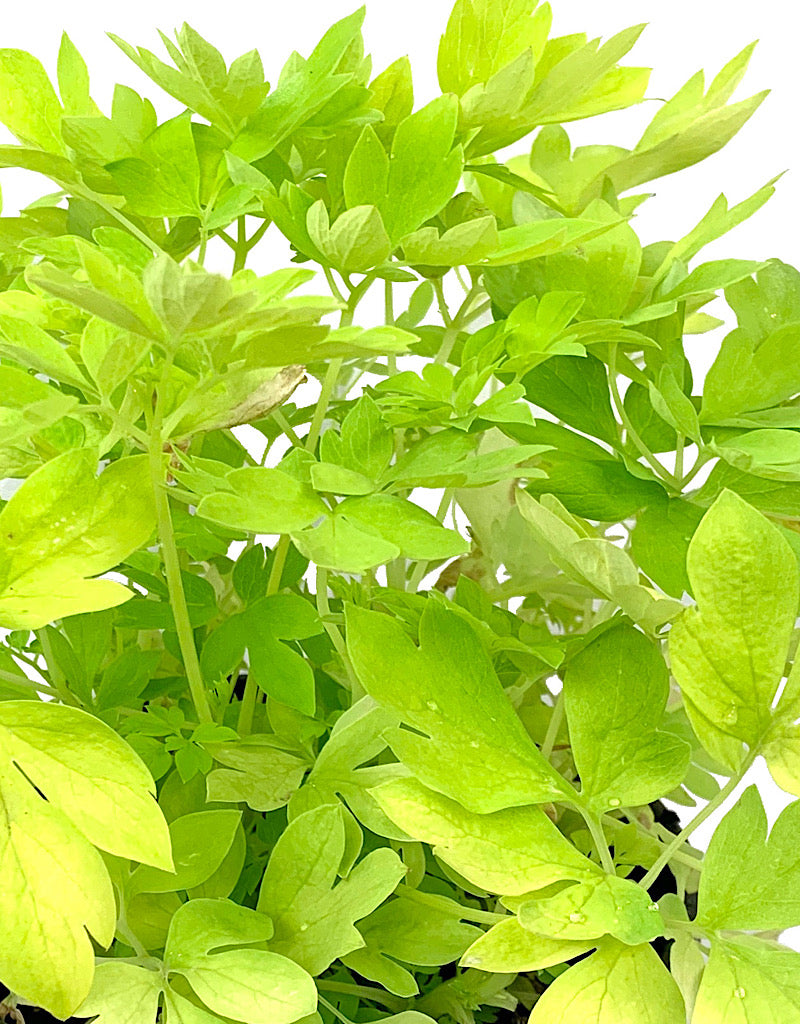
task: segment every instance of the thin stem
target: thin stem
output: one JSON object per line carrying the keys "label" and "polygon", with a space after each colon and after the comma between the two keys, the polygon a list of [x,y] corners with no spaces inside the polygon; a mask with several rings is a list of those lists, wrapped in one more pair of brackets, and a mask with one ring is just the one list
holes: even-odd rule
{"label": "thin stem", "polygon": [[705,821],[721,806],[736,789],[753,763],[758,753],[757,745],[748,754],[739,770],[730,778],[728,782],[665,848],[653,865],[639,883],[645,889],[649,888],[674,855],[701,824]]}
{"label": "thin stem", "polygon": [[246,232],[245,218],[242,214],[237,220],[237,239],[234,252],[234,258],[232,270],[232,274],[235,274],[244,268],[249,250],[248,242]]}
{"label": "thin stem", "polygon": [[678,492],[681,488],[678,481],[655,457],[641,438],[632,423],[625,409],[618,386],[616,364],[617,344],[611,344],[610,349],[608,369],[608,378],[610,390],[615,409],[625,429],[627,439],[631,441],[657,476]]}
{"label": "thin stem", "polygon": [[326,632],[345,667],[350,685],[353,702],[361,698],[365,693],[356,675],[350,660],[345,640],[335,622],[331,621],[332,615],[329,604],[328,591],[328,570],[318,566],[316,570],[316,601],[317,611]]}
{"label": "thin stem", "polygon": [[616,870],[602,826],[599,820],[594,815],[578,806],[578,808],[588,827],[592,838],[600,858],[603,869],[609,874],[615,874]]}
{"label": "thin stem", "polygon": [[678,481],[683,481],[684,472],[685,435],[681,434],[677,434],[675,459],[674,478]]}
{"label": "thin stem", "polygon": [[22,678],[0,669],[0,681],[20,686],[27,687],[37,692],[44,692],[54,696],[62,697],[61,693],[55,687],[43,682],[38,682],[29,678]]}
{"label": "thin stem", "polygon": [[121,224],[156,256],[166,254],[164,250],[152,239],[142,231],[123,214],[113,206],[104,201],[101,196],[88,189],[82,189],[73,184],[70,187],[70,192],[77,197],[83,198],[102,208],[107,213]]}
{"label": "thin stem", "polygon": [[322,428],[343,362],[342,358],[331,359],[328,366],[318,401],[313,416],[309,432],[306,438],[305,447],[307,451],[313,453],[316,449],[317,443],[322,432]]}
{"label": "thin stem", "polygon": [[151,442],[149,454],[151,481],[155,500],[159,538],[172,610],[193,704],[200,722],[214,722],[201,671],[182,580],[179,558],[169,504],[169,497],[164,473],[163,442],[161,434],[163,419],[163,398],[172,362],[171,358],[166,361],[159,385],[151,428]]}
{"label": "thin stem", "polygon": [[324,274],[330,289],[336,299],[345,305],[347,305],[347,299],[339,287],[331,270],[327,267],[323,267]]}
{"label": "thin stem", "polygon": [[270,219],[264,219],[262,223],[248,240],[247,248],[249,252],[257,245],[268,229],[271,223]]}
{"label": "thin stem", "polygon": [[[488,911],[484,911],[458,904],[452,909],[452,916],[459,920],[492,925],[507,918],[509,915]],[[405,884],[400,884],[396,890],[396,895],[415,903],[436,908],[440,912],[448,913],[448,908],[442,905],[441,898],[410,887]]]}
{"label": "thin stem", "polygon": [[342,1014],[334,1005],[327,1000],[318,992],[318,1001],[327,1009],[343,1024],[353,1024],[353,1022]]}
{"label": "thin stem", "polygon": [[697,473],[714,457],[703,451],[700,451],[694,464],[687,474],[682,478],[681,483],[682,489],[694,479]]}
{"label": "thin stem", "polygon": [[552,753],[556,738],[564,718],[564,692],[563,686],[557,697],[541,749],[542,754],[548,761]]}
{"label": "thin stem", "polygon": [[274,550],[273,562],[271,568],[266,591],[266,596],[271,596],[275,594],[279,591],[282,577],[286,562],[290,545],[290,537],[282,534]]}
{"label": "thin stem", "polygon": [[392,996],[380,989],[368,986],[330,981],[317,980],[318,990],[345,995],[355,995],[379,1004],[396,1013],[400,1012],[407,1007],[407,1001],[402,998]]}
{"label": "thin stem", "polygon": [[479,296],[482,290],[480,285],[474,285],[466,296],[454,317],[450,318],[445,302],[442,284],[440,280],[434,283],[441,315],[446,327],[439,350],[435,357],[434,362],[438,364],[444,364],[448,361],[460,331],[482,315],[490,308],[491,302],[484,303],[474,310],[469,309]]}
{"label": "thin stem", "polygon": [[275,409],[272,414],[276,422],[283,432],[289,439],[294,447],[303,448],[304,444],[284,414],[280,409]]}

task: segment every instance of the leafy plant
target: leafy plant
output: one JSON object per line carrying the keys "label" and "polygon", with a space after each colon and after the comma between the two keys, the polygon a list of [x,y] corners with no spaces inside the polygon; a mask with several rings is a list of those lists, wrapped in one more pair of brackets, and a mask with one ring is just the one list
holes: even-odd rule
{"label": "leafy plant", "polygon": [[[230,63],[186,24],[161,56],[112,36],[125,55],[186,110],[161,122],[151,101],[118,84],[108,114],[92,100],[87,66],[65,33],[54,85],[34,55],[0,49],[0,118],[20,144],[0,146],[0,164],[49,178],[49,193],[0,224],[0,462],[5,480],[0,522],[0,897],[5,1011],[32,1005],[109,1024],[334,1024],[530,1021],[534,1024],[728,1024],[800,1021],[800,955],[777,942],[782,930],[800,923],[800,811],[792,802],[769,832],[760,794],[752,786],[727,813],[705,854],[689,843],[696,828],[727,801],[758,757],[785,791],[800,797],[800,671],[796,658],[800,549],[800,273],[778,260],[698,260],[703,249],[760,209],[778,179],[732,207],[723,194],[675,241],[638,239],[633,215],[650,194],[638,188],[717,153],[746,122],[765,95],[731,101],[753,48],[745,47],[705,87],[702,72],[661,105],[633,147],[571,145],[565,124],[640,103],[649,70],[624,63],[643,27],[601,41],[551,34],[551,8],[534,0],[457,0],[438,48],[441,95],[419,105],[406,58],[374,75],[362,41],[363,9],[331,27],[307,59],[294,52],[270,87],[255,49]],[[701,390],[691,374],[694,339],[722,325],[704,309],[722,292],[734,317]],[[284,267],[251,269],[265,234],[289,244]],[[703,808],[676,827],[661,801]]]}

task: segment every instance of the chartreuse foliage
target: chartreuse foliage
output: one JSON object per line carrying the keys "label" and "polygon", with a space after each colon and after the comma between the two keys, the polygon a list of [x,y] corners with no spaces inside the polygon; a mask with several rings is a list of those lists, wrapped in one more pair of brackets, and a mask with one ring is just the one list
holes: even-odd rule
{"label": "chartreuse foliage", "polygon": [[[357,11],[328,29],[312,52],[266,72],[255,49],[230,61],[186,24],[156,52],[110,37],[151,82],[147,98],[121,83],[101,110],[84,59],[65,33],[52,76],[31,53],[0,49],[0,120],[18,143],[0,145],[0,165],[44,178],[42,199],[0,217],[0,914],[0,1011],[29,1004],[107,1024],[510,1024],[795,1024],[800,1021],[800,956],[777,940],[800,921],[800,810],[791,802],[769,832],[761,795],[752,786],[726,814],[705,855],[688,844],[694,828],[729,799],[757,757],[784,791],[800,798],[800,670],[796,624],[800,591],[800,273],[778,260],[704,259],[702,253],[769,200],[776,178],[734,203],[711,195],[699,224],[672,210],[675,239],[639,238],[633,216],[657,180],[716,154],[745,124],[764,97],[734,98],[753,48],[748,45],[707,83],[699,71],[669,99],[642,105],[641,134],[630,146],[571,146],[568,123],[649,100],[647,71],[630,58],[640,24],[604,40],[553,35],[551,4],[534,0],[459,0],[441,19],[437,95],[417,97],[406,57],[374,73]],[[722,324],[705,307],[723,293],[731,318],[704,383],[691,373],[697,337]],[[662,819],[662,798],[697,810],[677,837]],[[285,251],[272,269],[252,256],[263,235]],[[174,117],[157,113],[158,91],[172,97]]]}

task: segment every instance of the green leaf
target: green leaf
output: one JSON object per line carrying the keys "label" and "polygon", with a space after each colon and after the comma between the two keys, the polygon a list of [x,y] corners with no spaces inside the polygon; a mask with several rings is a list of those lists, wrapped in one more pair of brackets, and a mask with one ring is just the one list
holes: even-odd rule
{"label": "green leaf", "polygon": [[26,367],[45,374],[54,379],[80,387],[86,383],[79,369],[60,342],[35,324],[19,318],[0,314],[0,353]]}
{"label": "green leaf", "polygon": [[431,845],[436,856],[472,883],[490,892],[518,897],[561,880],[590,880],[600,869],[585,857],[568,841],[540,808],[531,806],[509,808],[488,814],[471,812],[452,800],[433,791],[414,779],[404,779],[389,782],[376,788],[373,795],[391,820],[414,838]]}
{"label": "green leaf", "polygon": [[564,940],[536,934],[522,927],[517,917],[511,917],[499,922],[470,946],[461,958],[460,965],[494,973],[535,971],[561,964],[590,950],[596,944],[590,941]]}
{"label": "green leaf", "polygon": [[59,48],[57,71],[59,91],[64,108],[64,113],[68,115],[95,115],[100,112],[90,97],[90,87],[88,70],[85,61],[66,32],[63,31]]}
{"label": "green leaf", "polygon": [[614,807],[647,804],[680,784],[688,767],[690,750],[685,742],[672,734],[660,731],[669,692],[669,672],[657,646],[638,631],[627,625],[621,625],[603,633],[570,660],[564,683],[565,706],[575,764],[581,780],[581,792],[598,815]]}
{"label": "green leaf", "polygon": [[190,118],[185,113],[163,123],[145,139],[137,155],[110,163],[108,169],[133,212],[146,217],[173,217],[190,216],[203,217],[199,199],[200,171]]}
{"label": "green leaf", "polygon": [[797,848],[800,835],[800,803],[794,802],[783,810],[767,838],[767,817],[757,789],[751,785],[717,827],[705,857],[698,902],[698,925],[709,930],[778,931],[793,926],[800,917],[800,898],[796,897],[800,875],[800,853]]}
{"label": "green leaf", "polygon": [[112,887],[104,862],[95,847],[119,857],[134,858],[167,870],[171,863],[168,830],[153,797],[155,786],[143,763],[108,726],[82,711],[50,703],[7,701],[0,704],[0,804],[4,809],[5,828],[0,829],[0,886],[3,918],[16,940],[0,952],[0,977],[22,997],[65,1019],[77,1008],[90,989],[94,966],[94,953],[86,928],[102,946],[109,946],[114,934],[116,911]]}
{"label": "green leaf", "polygon": [[323,805],[296,817],[286,828],[273,849],[261,885],[257,909],[272,918],[276,930],[270,949],[289,957],[315,976],[325,970],[335,959],[363,946],[364,942],[354,924],[374,910],[389,896],[405,873],[405,868],[397,855],[387,847],[375,850],[358,863],[338,885],[334,884],[345,849],[345,827],[341,806]]}
{"label": "green leaf", "polygon": [[240,812],[233,810],[208,810],[182,816],[171,822],[169,828],[174,864],[174,872],[142,865],[134,871],[128,884],[131,895],[146,892],[169,892],[193,888],[205,881],[217,870],[231,847],[241,817]]}
{"label": "green leaf", "polygon": [[[570,289],[585,295],[584,313],[600,318],[617,319],[625,311],[640,271],[642,253],[638,237],[628,223],[620,222],[618,212],[600,199],[592,201],[582,215],[589,219],[614,225],[610,230],[582,244],[578,253],[565,253],[549,256],[546,263],[545,276],[550,291]],[[759,264],[748,264],[755,269]]]}
{"label": "green leaf", "polygon": [[369,526],[365,527],[359,522],[353,521],[345,514],[338,512],[338,505],[336,513],[327,516],[316,528],[297,531],[292,534],[292,540],[300,552],[310,561],[324,568],[329,568],[341,572],[360,574],[394,559],[400,555],[400,549],[395,543],[383,537]]}
{"label": "green leaf", "polygon": [[439,46],[437,67],[439,84],[443,92],[454,92],[461,96],[474,84],[487,82],[495,74],[530,47],[540,50],[543,43],[540,19],[531,17],[539,0],[502,0],[490,3],[485,0],[458,0],[453,9]]}
{"label": "green leaf", "polygon": [[680,388],[674,372],[670,366],[664,365],[659,373],[658,384],[649,381],[649,395],[654,411],[679,434],[690,438],[697,443],[702,442],[697,412],[691,399]]}
{"label": "green leaf", "polygon": [[1,49],[0,54],[0,121],[25,145],[32,145],[56,154],[65,153],[59,129],[62,112],[62,108],[46,72],[38,59],[25,51],[14,49]]}
{"label": "green leaf", "polygon": [[346,618],[348,650],[360,682],[377,702],[395,712],[408,728],[388,730],[386,734],[396,755],[423,783],[460,802],[471,811],[486,813],[503,808],[563,798],[571,789],[540,754],[508,700],[478,636],[460,615],[428,600],[420,622],[420,647],[414,645],[400,623],[386,615],[348,606]]}
{"label": "green leaf", "polygon": [[334,804],[341,797],[362,825],[379,835],[402,841],[407,836],[395,827],[380,809],[369,789],[407,772],[402,766],[395,764],[367,764],[385,751],[388,744],[383,732],[398,723],[398,715],[377,705],[369,696],[364,696],[338,718],[325,744],[320,751],[303,787],[293,796],[289,809],[292,818],[304,809],[324,803]]}
{"label": "green leaf", "polygon": [[579,430],[613,444],[619,441],[619,429],[611,407],[606,373],[603,363],[591,355],[583,357],[564,355],[556,355],[526,374],[522,381],[528,401],[545,409],[560,419]]}
{"label": "green leaf", "polygon": [[600,946],[597,952],[560,975],[538,1000],[531,1016],[531,1024],[663,1024],[685,1024],[686,1014],[683,1000],[676,984],[656,953],[649,945],[628,946],[607,939]]}
{"label": "green leaf", "polygon": [[517,502],[520,512],[548,556],[565,574],[621,609],[648,632],[653,633],[657,627],[679,615],[684,610],[680,602],[658,596],[640,583],[639,573],[633,561],[625,551],[604,538],[583,534],[561,504],[555,498],[546,495],[538,502],[523,492],[517,492]]}
{"label": "green leaf", "polygon": [[652,902],[648,893],[633,881],[607,874],[602,877],[567,887],[554,895],[525,902],[518,907],[519,924],[533,933],[563,940],[595,940],[609,934],[627,945],[636,946],[650,941],[663,933],[664,925],[656,904]]}
{"label": "green leaf", "polygon": [[267,737],[255,736],[239,743],[211,744],[206,746],[216,762],[225,767],[213,769],[207,776],[208,800],[226,802],[244,802],[254,810],[268,812],[286,805],[299,786],[308,767],[305,761],[274,746]]}
{"label": "green leaf", "polygon": [[482,261],[483,266],[500,267],[572,250],[609,231],[619,220],[609,223],[586,218],[556,218],[522,223],[499,231],[499,248],[488,258]]}
{"label": "green leaf", "polygon": [[324,202],[320,200],[309,209],[307,216],[307,226],[309,237],[331,266],[345,273],[364,272],[384,262],[391,254],[391,244],[378,209],[373,205],[359,205],[344,211],[331,226]]}
{"label": "green leaf", "polygon": [[344,197],[349,209],[364,206],[377,207],[383,203],[387,193],[389,169],[389,158],[375,130],[372,125],[366,125],[351,152],[345,168],[343,181]]}
{"label": "green leaf", "polygon": [[341,442],[336,461],[342,466],[352,471],[366,474],[370,479],[377,480],[387,468],[394,452],[392,431],[385,424],[378,406],[368,395],[362,395],[342,421],[340,437]]}
{"label": "green leaf", "polygon": [[212,633],[203,648],[201,665],[206,675],[215,680],[231,674],[243,658],[246,647],[249,652],[249,670],[258,686],[272,697],[304,714],[313,715],[315,710],[315,684],[313,670],[303,656],[282,641],[303,639],[320,634],[323,628],[314,606],[298,594],[274,594],[255,601],[243,612],[228,618]]}
{"label": "green leaf", "polygon": [[800,376],[791,355],[796,349],[800,325],[791,324],[775,329],[761,344],[741,327],[730,332],[724,340],[719,352],[706,377],[701,418],[704,423],[719,423],[748,411],[765,409],[781,402],[797,393],[800,388]]}
{"label": "green leaf", "polygon": [[404,257],[409,263],[433,266],[453,267],[461,265],[477,264],[494,253],[499,246],[499,237],[495,216],[484,216],[458,224],[440,234],[436,227],[423,227],[405,238],[403,242]]}
{"label": "green leaf", "polygon": [[631,552],[637,565],[666,593],[678,598],[691,587],[685,566],[690,541],[703,515],[703,510],[687,501],[673,498],[666,503],[656,504],[646,509],[639,515],[631,536]]}
{"label": "green leaf", "polygon": [[134,455],[111,464],[96,478],[96,453],[78,448],[56,457],[30,476],[0,513],[0,535],[4,538],[0,557],[0,619],[6,627],[35,629],[66,615],[112,607],[121,604],[132,595],[124,586],[111,580],[89,578],[108,571],[148,541],[155,526],[155,510],[146,457]]}
{"label": "green leaf", "polygon": [[6,445],[23,443],[33,435],[55,424],[76,407],[76,399],[56,390],[21,369],[2,365],[0,369],[0,387],[2,395],[0,402],[0,443]]}
{"label": "green leaf", "polygon": [[765,266],[765,264],[751,261],[737,260],[721,260],[703,264],[694,269],[688,276],[673,288],[661,296],[661,300],[682,300],[690,296],[719,290],[730,286],[752,275]]}
{"label": "green leaf", "polygon": [[690,542],[687,569],[698,607],[687,609],[671,629],[669,643],[672,671],[681,687],[690,719],[703,745],[721,762],[736,768],[741,752],[741,740],[756,748],[770,724],[772,702],[782,677],[797,611],[799,582],[796,556],[778,529],[734,493],[725,490],[704,517]]}
{"label": "green leaf", "polygon": [[453,148],[459,106],[453,96],[443,95],[409,116],[398,125],[394,137],[389,164],[385,199],[378,205],[389,237],[395,244],[441,210],[456,190],[463,170],[463,154],[460,147]]}
{"label": "green leaf", "polygon": [[106,961],[97,965],[91,991],[79,1008],[80,1014],[86,1017],[97,1017],[97,1024],[153,1024],[157,1016],[159,1000],[163,987],[162,977],[157,973],[134,964]]}
{"label": "green leaf", "polygon": [[370,496],[347,498],[337,508],[337,514],[345,517],[365,531],[375,533],[397,547],[402,556],[411,559],[436,560],[449,558],[466,553],[470,545],[455,531],[443,527],[433,515],[411,502],[396,496],[385,494],[375,494]]}
{"label": "green leaf", "polygon": [[456,961],[468,946],[482,934],[479,928],[459,921],[461,906],[447,897],[425,894],[424,903],[402,896],[385,903],[360,923],[359,930],[366,944],[365,948],[349,954],[342,960],[346,966],[398,995],[409,997],[417,994],[419,990],[413,975],[395,961],[430,968]]}
{"label": "green leaf", "polygon": [[703,974],[692,1019],[695,1024],[744,1024],[779,1021],[783,1024],[798,1024],[800,1020],[800,987],[799,983],[800,954],[775,942],[745,935],[723,939],[718,938],[713,942],[710,959]]}
{"label": "green leaf", "polygon": [[80,280],[49,263],[39,263],[27,268],[26,279],[28,283],[118,326],[150,340],[161,341],[163,337],[163,328],[147,302],[139,276],[123,265],[117,264],[95,247],[77,239],[76,245],[88,283]]}
{"label": "green leaf", "polygon": [[714,450],[733,467],[745,473],[750,473],[766,479],[794,482],[800,482],[800,433],[789,429],[767,429],[749,431],[714,443]]}
{"label": "green leaf", "polygon": [[252,163],[274,151],[279,144],[306,123],[352,81],[352,75],[339,70],[343,57],[360,37],[365,11],[361,8],[332,26],[325,34],[307,60],[294,56],[282,71],[278,87],[268,95],[232,144],[232,153]]}
{"label": "green leaf", "polygon": [[183,904],[173,917],[165,951],[165,959],[168,969],[180,974],[189,982],[198,998],[213,1011],[250,1024],[289,1024],[313,1012],[317,1003],[317,991],[312,979],[302,967],[276,952],[257,949],[221,949],[221,947],[240,946],[270,938],[273,932],[269,919],[254,911],[227,901],[198,899]]}
{"label": "green leaf", "polygon": [[300,482],[278,469],[254,467],[231,470],[224,479],[228,490],[203,497],[198,506],[198,514],[228,527],[255,533],[292,533],[303,529],[327,512],[327,507],[309,485]]}

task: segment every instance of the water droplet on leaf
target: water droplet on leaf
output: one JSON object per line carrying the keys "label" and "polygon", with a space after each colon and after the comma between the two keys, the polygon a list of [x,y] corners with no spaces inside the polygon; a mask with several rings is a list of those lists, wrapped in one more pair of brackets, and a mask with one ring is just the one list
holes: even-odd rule
{"label": "water droplet on leaf", "polygon": [[303,932],[307,931],[309,926],[307,922],[303,922],[299,927],[299,931]]}
{"label": "water droplet on leaf", "polygon": [[658,904],[654,902],[651,902],[648,906],[648,910],[652,912],[657,912],[659,909]]}
{"label": "water droplet on leaf", "polygon": [[621,806],[622,801],[618,798],[610,798],[608,801],[609,806],[613,808],[617,808]]}
{"label": "water droplet on leaf", "polygon": [[724,717],[724,720],[728,723],[736,723],[738,716],[738,709],[735,705],[731,705]]}
{"label": "water droplet on leaf", "polygon": [[582,913],[574,912],[569,915],[569,919],[571,923],[580,924],[585,923],[586,918]]}
{"label": "water droplet on leaf", "polygon": [[734,996],[738,999],[744,999],[746,995],[746,991],[743,987],[738,987],[734,992]]}
{"label": "water droplet on leaf", "polygon": [[476,740],[471,740],[469,746],[474,749],[479,749],[480,747],[480,742]]}
{"label": "water droplet on leaf", "polygon": [[426,702],[426,706],[432,711],[438,711],[440,706],[434,701],[430,700]]}

